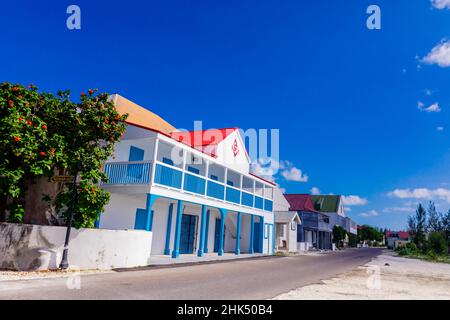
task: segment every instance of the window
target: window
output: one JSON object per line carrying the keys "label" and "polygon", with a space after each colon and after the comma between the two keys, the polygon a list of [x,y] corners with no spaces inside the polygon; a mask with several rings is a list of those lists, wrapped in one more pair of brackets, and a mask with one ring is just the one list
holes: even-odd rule
{"label": "window", "polygon": [[163,156],[162,161],[163,163],[173,166],[174,164],[172,160],[168,158],[164,157]]}
{"label": "window", "polygon": [[197,174],[200,174],[200,170],[196,168],[189,166],[188,166],[187,170],[190,172]]}
{"label": "window", "polygon": [[294,231],[296,230],[297,225],[296,221],[291,221],[291,230]]}
{"label": "window", "polygon": [[227,180],[227,185],[231,186],[235,186],[234,185],[233,181]]}
{"label": "window", "polygon": [[264,229],[264,238],[267,239],[268,239],[269,235],[269,225],[267,224],[265,224]]}
{"label": "window", "polygon": [[216,175],[212,175],[211,173],[210,178],[212,180],[218,181],[218,177]]}

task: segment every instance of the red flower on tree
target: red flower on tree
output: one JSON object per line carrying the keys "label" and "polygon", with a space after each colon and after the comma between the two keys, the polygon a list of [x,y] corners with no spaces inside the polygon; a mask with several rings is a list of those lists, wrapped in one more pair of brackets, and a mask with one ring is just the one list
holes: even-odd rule
{"label": "red flower on tree", "polygon": [[46,154],[46,153],[42,151],[39,153],[41,156],[45,156]]}
{"label": "red flower on tree", "polygon": [[14,141],[16,142],[20,142],[21,140],[21,138],[16,136],[15,138],[14,136]]}
{"label": "red flower on tree", "polygon": [[90,89],[89,88],[88,92],[91,96],[94,92],[94,90]]}
{"label": "red flower on tree", "polygon": [[15,86],[11,89],[14,91],[18,91],[19,89],[19,88]]}
{"label": "red flower on tree", "polygon": [[45,130],[47,130],[47,126],[46,125],[42,125],[42,129]]}

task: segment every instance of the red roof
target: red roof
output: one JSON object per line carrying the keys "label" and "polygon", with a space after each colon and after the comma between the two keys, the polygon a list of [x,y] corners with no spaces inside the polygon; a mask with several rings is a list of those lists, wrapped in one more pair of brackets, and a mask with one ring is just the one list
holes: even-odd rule
{"label": "red roof", "polygon": [[284,194],[285,198],[289,202],[291,211],[301,211],[318,212],[314,209],[314,205],[311,198],[309,194]]}
{"label": "red roof", "polygon": [[388,230],[387,232],[386,230],[386,238],[393,237],[395,236],[399,238],[400,239],[408,240],[410,236],[409,232],[403,231],[392,231]]}
{"label": "red roof", "polygon": [[223,141],[226,137],[238,129],[236,128],[224,128],[220,129],[199,130],[195,131],[176,131],[171,133],[171,137],[176,140],[192,147],[203,147],[212,145],[216,145]]}

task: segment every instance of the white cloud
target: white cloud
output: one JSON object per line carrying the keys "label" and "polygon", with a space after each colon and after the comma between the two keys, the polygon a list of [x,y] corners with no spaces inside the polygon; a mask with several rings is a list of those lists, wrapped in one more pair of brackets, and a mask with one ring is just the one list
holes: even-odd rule
{"label": "white cloud", "polygon": [[379,215],[377,211],[375,210],[369,210],[371,211],[361,213],[358,215],[365,217],[374,217]]}
{"label": "white cloud", "polygon": [[321,193],[319,188],[317,187],[312,187],[310,191],[312,195],[319,195]]}
{"label": "white cloud", "polygon": [[346,206],[345,211],[349,212],[352,211],[351,207],[347,207]]}
{"label": "white cloud", "polygon": [[436,64],[441,67],[449,67],[450,65],[450,41],[442,41],[437,45],[421,60],[423,63],[431,65]]}
{"label": "white cloud", "polygon": [[346,196],[342,196],[344,204],[348,206],[365,205],[369,202],[368,201],[366,198],[362,198],[356,195],[350,195]]}
{"label": "white cloud", "polygon": [[444,8],[450,9],[450,0],[431,0],[431,4],[434,5],[432,6],[438,9],[446,9]]}
{"label": "white cloud", "polygon": [[281,171],[281,175],[288,181],[305,182],[307,182],[309,178],[308,175],[304,174],[301,170],[295,167],[291,167]]}
{"label": "white cloud", "polygon": [[279,163],[281,171],[280,173],[287,181],[306,182],[307,182],[309,178],[308,175],[303,173],[302,170],[294,166],[292,162],[285,160],[284,162],[283,160]]}
{"label": "white cloud", "polygon": [[446,202],[450,203],[450,189],[441,188],[433,189],[435,190],[424,188],[417,188],[415,189],[396,189],[388,193],[389,196],[402,199],[424,199],[428,200],[435,199],[445,200]]}
{"label": "white cloud", "polygon": [[426,106],[423,102],[419,101],[417,105],[419,110],[421,111],[430,112],[428,113],[436,112],[440,112],[441,110],[441,109],[438,102],[436,102],[431,105],[427,107]]}
{"label": "white cloud", "polygon": [[436,91],[437,90],[426,89],[424,90],[425,94],[425,95],[429,96],[433,95]]}
{"label": "white cloud", "polygon": [[440,131],[444,131],[444,127],[443,126],[439,126],[435,128],[437,129],[435,130]]}
{"label": "white cloud", "polygon": [[279,173],[288,181],[307,182],[309,177],[308,175],[303,173],[302,170],[294,166],[290,161],[284,160],[278,161],[270,158],[268,159],[259,159],[251,164],[251,172],[257,175],[272,181],[276,179],[273,177]]}

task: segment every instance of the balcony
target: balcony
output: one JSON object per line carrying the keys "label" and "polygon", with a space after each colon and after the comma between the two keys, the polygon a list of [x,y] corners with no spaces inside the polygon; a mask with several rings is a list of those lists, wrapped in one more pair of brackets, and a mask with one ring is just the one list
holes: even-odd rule
{"label": "balcony", "polygon": [[[193,150],[180,148],[181,152],[173,152],[174,145],[166,141],[155,143],[149,153],[144,153],[149,160],[137,161],[107,162],[104,167],[104,171],[108,178],[107,182],[103,183],[103,186],[137,186],[136,192],[147,192],[145,188],[156,187],[167,189],[185,194],[234,205],[272,212],[273,208],[273,187],[250,175],[241,173],[216,162],[212,159],[207,159]],[[145,148],[141,141],[136,141],[132,143],[140,146],[141,148]],[[173,157],[179,153],[181,161]],[[123,156],[123,147],[121,151],[116,157]]]}
{"label": "balcony", "polygon": [[106,164],[104,170],[105,174],[108,176],[108,180],[107,184],[114,185],[121,184],[119,185],[136,184],[150,184],[151,161],[132,161],[130,162],[111,162]]}

